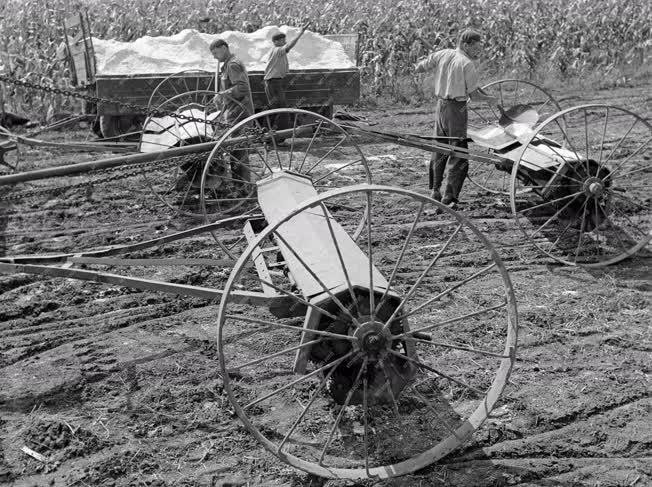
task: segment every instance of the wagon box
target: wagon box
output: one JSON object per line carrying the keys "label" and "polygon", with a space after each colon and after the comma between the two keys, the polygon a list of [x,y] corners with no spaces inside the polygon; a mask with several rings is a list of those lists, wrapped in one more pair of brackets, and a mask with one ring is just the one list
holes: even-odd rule
{"label": "wagon box", "polygon": [[[83,111],[100,115],[103,135],[107,137],[119,135],[122,131],[120,122],[123,116],[143,115],[147,106],[157,106],[171,96],[191,90],[215,90],[215,74],[208,71],[137,73],[127,75],[103,74],[98,72],[96,56],[87,13],[83,12],[66,19],[63,28],[65,34],[66,58],[70,68],[73,84],[80,89],[93,90],[98,98],[115,100],[121,103],[110,103],[86,104]],[[333,105],[350,105],[358,102],[360,94],[360,74],[357,67],[291,70],[287,78],[288,87],[287,98],[289,105],[307,109],[332,117]],[[264,89],[264,72],[250,69],[249,75],[255,109],[259,111],[267,108],[267,101]],[[357,61],[357,34],[338,34],[323,36],[340,43],[350,59]],[[136,105],[131,108],[120,104]]]}

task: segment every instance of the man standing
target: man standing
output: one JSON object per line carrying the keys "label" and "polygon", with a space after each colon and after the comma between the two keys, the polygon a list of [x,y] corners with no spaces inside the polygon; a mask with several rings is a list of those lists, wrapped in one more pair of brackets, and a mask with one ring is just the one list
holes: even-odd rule
{"label": "man standing", "polygon": [[[231,53],[227,42],[222,39],[217,39],[210,44],[210,52],[222,65],[220,73],[220,82],[219,89],[215,98],[221,100],[222,106],[221,122],[232,126],[249,116],[254,115],[254,108],[248,74],[244,64]],[[250,172],[247,151],[243,149],[230,151],[232,172],[235,177],[250,182]]]}
{"label": "man standing", "polygon": [[[474,101],[484,101],[492,105],[498,105],[498,99],[480,91],[477,71],[473,61],[478,59],[482,50],[481,36],[479,32],[467,28],[460,35],[456,49],[444,49],[431,54],[427,58],[416,65],[415,72],[434,71],[435,93],[438,99],[437,104],[435,136],[446,137],[443,142],[467,150],[467,124],[468,120],[467,103],[468,98]],[[446,154],[436,153],[431,157],[429,175],[429,187],[432,191],[432,198],[452,207],[456,206],[468,169],[468,159]],[[443,198],[440,191],[445,169],[448,164],[447,182]]]}
{"label": "man standing", "polygon": [[[289,66],[287,55],[296,44],[308,27],[309,23],[304,25],[298,35],[290,43],[286,45],[286,35],[281,32],[273,35],[272,40],[274,46],[270,51],[264,77],[265,91],[268,101],[268,106],[270,109],[287,107],[286,91],[287,87],[285,77],[289,71]],[[274,124],[276,129],[288,128],[287,123],[282,117],[278,117]]]}

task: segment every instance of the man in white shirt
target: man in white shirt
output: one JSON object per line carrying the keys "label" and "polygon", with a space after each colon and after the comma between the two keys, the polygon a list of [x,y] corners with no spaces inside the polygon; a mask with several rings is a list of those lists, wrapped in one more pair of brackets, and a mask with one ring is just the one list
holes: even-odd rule
{"label": "man in white shirt", "polygon": [[[498,105],[498,98],[484,94],[480,90],[477,71],[473,61],[478,59],[482,50],[481,34],[473,29],[467,29],[460,34],[457,49],[444,49],[431,54],[425,59],[417,64],[415,69],[417,73],[427,71],[434,71],[435,93],[438,99],[437,104],[435,136],[446,137],[441,142],[467,149],[467,124],[468,120],[467,103],[468,98],[474,101],[484,101],[492,105]],[[433,198],[443,203],[454,207],[457,203],[468,169],[468,159],[437,153],[430,158],[429,185]],[[449,169],[443,199],[440,190],[447,164]]]}
{"label": "man in white shirt", "polygon": [[[286,44],[286,35],[280,31],[271,38],[274,46],[270,51],[264,77],[265,91],[268,101],[268,109],[287,107],[287,103],[286,94],[287,86],[285,78],[289,71],[289,66],[287,55],[296,44],[309,25],[309,23],[303,26],[297,37],[292,40],[289,44]],[[274,123],[276,129],[280,129],[287,128],[287,121],[283,119],[285,117],[278,117],[278,119],[269,123]]]}

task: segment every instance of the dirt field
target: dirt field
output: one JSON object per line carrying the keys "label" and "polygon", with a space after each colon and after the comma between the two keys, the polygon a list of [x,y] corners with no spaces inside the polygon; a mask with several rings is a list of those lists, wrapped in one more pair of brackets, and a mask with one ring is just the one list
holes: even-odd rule
{"label": "dirt field", "polygon": [[[268,453],[245,429],[229,404],[219,372],[216,338],[217,302],[60,278],[49,279],[20,274],[0,276],[0,485],[203,486],[345,486],[353,482],[327,481],[295,470]],[[535,250],[515,227],[507,198],[483,191],[466,182],[460,211],[496,246],[513,282],[519,316],[518,358],[506,388],[490,418],[463,447],[419,473],[392,480],[368,480],[354,485],[395,486],[652,486],[652,424],[650,307],[652,258],[647,251],[608,269],[592,270],[561,266]],[[4,206],[2,220],[5,255],[70,252],[135,242],[192,227],[191,218],[171,218],[136,177],[67,191],[51,198],[40,197]],[[369,161],[373,181],[426,193],[426,152],[381,143],[365,143],[362,148]],[[563,107],[594,102],[624,106],[648,118],[652,113],[649,84],[580,94],[554,91]],[[103,269],[186,284],[225,286],[230,268],[179,267]],[[378,122],[377,128],[427,134],[432,129],[432,107],[360,111],[355,113]],[[135,258],[187,257],[219,258],[212,236],[200,235],[129,255]],[[485,259],[472,255],[470,247],[458,247],[427,282],[424,296],[442,289],[438,285],[483,268]],[[401,249],[401,208],[387,204],[380,210],[379,241],[373,246],[381,256],[394,259]],[[22,168],[27,169],[101,158],[106,154],[30,148],[23,152]],[[495,281],[477,281],[445,302],[448,313],[466,309],[474,300],[491,297]],[[255,372],[253,389],[270,387],[271,379],[263,366]],[[85,130],[44,135],[50,140],[84,138]],[[473,365],[458,363],[462,373],[483,372],[485,363],[480,359]],[[476,332],[469,340],[481,348],[497,338]],[[223,240],[235,239],[241,229],[236,224],[220,231]],[[413,279],[420,262],[415,261],[419,248],[401,278]],[[24,445],[48,457],[40,462],[20,450]],[[287,421],[296,407],[288,406],[287,416],[264,416],[263,421]],[[263,342],[259,336],[239,342],[247,349]]]}

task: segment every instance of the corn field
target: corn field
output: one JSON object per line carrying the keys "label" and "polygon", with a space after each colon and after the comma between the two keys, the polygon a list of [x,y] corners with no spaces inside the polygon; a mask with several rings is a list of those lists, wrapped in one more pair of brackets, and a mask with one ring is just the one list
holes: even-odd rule
{"label": "corn field", "polygon": [[[479,0],[420,0],[402,1],[378,0],[310,2],[295,0],[253,2],[249,0],[145,0],[115,1],[83,0],[5,0],[0,9],[0,72],[35,82],[65,87],[70,84],[67,67],[56,60],[55,50],[63,38],[61,21],[83,8],[88,9],[94,36],[129,41],[145,35],[172,35],[186,27],[214,34],[226,30],[241,30],[246,23],[256,27],[273,24],[301,25],[308,20],[312,21],[311,30],[324,34],[359,32],[359,63],[362,69],[362,83],[366,95],[403,101],[410,98],[406,92],[423,96],[420,86],[409,73],[413,64],[428,52],[421,38],[432,42],[438,33],[443,34],[443,46],[453,46],[460,30],[468,26],[478,28],[484,35],[485,50],[482,66],[485,73],[511,74],[533,78],[552,75],[560,78],[585,76],[590,73],[608,74],[628,66],[635,69],[650,61],[652,4],[649,0]],[[57,99],[54,95],[25,92],[4,86],[1,100],[5,109],[12,107],[34,114],[53,106],[57,109],[73,109],[74,101]]]}

